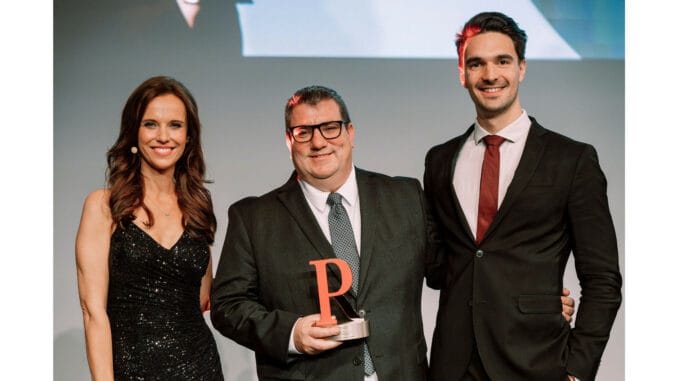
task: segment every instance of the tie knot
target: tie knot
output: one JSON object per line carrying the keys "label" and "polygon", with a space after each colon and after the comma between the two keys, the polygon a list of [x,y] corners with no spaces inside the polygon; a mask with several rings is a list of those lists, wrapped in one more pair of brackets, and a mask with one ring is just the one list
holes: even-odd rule
{"label": "tie knot", "polygon": [[342,196],[338,193],[330,193],[327,200],[327,204],[328,204],[332,207],[336,205],[341,205]]}
{"label": "tie knot", "polygon": [[483,138],[483,141],[484,139],[486,145],[489,146],[500,146],[505,140],[506,139],[502,137],[497,135],[488,135]]}

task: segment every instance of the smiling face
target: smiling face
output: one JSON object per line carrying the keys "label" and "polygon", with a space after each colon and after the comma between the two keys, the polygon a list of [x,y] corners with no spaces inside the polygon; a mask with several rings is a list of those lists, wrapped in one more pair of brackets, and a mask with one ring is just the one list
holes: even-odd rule
{"label": "smiling face", "polygon": [[524,60],[519,60],[512,39],[506,35],[498,32],[484,32],[469,38],[464,49],[464,58],[459,69],[460,82],[468,91],[476,107],[478,119],[492,121],[491,124],[504,126],[509,124],[520,116],[522,110],[518,96],[519,83],[523,80],[526,65]]}
{"label": "smiling face", "polygon": [[154,98],[148,103],[140,124],[138,132],[138,143],[139,153],[142,157],[141,172],[147,174],[151,171],[162,173],[169,171],[173,173],[176,164],[185,151],[187,140],[187,133],[186,110],[182,101],[173,94],[164,94]]}
{"label": "smiling face", "polygon": [[[286,142],[291,154],[294,165],[302,180],[323,191],[335,191],[345,183],[352,169],[352,149],[354,138],[354,131],[352,123],[348,123],[345,130],[336,139],[326,140],[316,128],[313,133],[313,137],[309,142],[301,143],[294,141],[289,132],[286,135]],[[313,105],[303,103],[293,107],[290,117],[290,126],[310,126],[332,121],[342,120],[339,106],[333,99],[326,99]]]}

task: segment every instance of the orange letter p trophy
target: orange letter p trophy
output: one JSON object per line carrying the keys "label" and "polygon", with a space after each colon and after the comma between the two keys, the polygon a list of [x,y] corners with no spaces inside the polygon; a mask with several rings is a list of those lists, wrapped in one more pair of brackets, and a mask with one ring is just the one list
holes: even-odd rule
{"label": "orange letter p trophy", "polygon": [[[329,326],[338,325],[341,330],[340,334],[329,338],[336,340],[343,341],[361,338],[369,336],[369,322],[358,315],[353,308],[342,295],[350,290],[352,282],[352,274],[349,265],[341,259],[335,258],[325,259],[308,262],[316,268],[316,272],[320,310],[320,320],[314,324],[320,326]],[[339,268],[341,284],[338,290],[330,292],[328,283],[327,272],[327,267],[330,263],[335,265]],[[337,297],[336,300],[341,308],[346,314],[350,318],[349,322],[338,324],[336,319],[332,316],[330,304],[330,298]]]}

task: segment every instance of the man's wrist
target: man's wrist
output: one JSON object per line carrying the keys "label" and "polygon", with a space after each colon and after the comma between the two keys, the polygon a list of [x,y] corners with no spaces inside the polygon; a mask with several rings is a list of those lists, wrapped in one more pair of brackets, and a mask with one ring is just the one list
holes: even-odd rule
{"label": "man's wrist", "polygon": [[300,319],[300,318],[295,321],[295,322],[292,328],[289,336],[288,349],[288,353],[290,354],[294,354],[298,355],[303,354],[297,350],[294,341],[294,334],[295,328]]}

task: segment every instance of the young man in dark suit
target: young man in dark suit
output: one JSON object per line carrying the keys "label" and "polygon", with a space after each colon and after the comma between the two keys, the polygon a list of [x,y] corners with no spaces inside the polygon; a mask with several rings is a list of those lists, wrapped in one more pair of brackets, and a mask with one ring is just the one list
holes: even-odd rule
{"label": "young man in dark suit", "polygon": [[[467,22],[457,39],[460,79],[475,105],[478,120],[464,134],[431,149],[426,158],[424,185],[445,248],[446,276],[436,286],[441,288],[439,309],[431,352],[431,372],[433,380],[518,380],[561,381],[569,379],[593,380],[621,300],[621,277],[618,265],[617,243],[606,194],[606,182],[593,147],[545,129],[521,107],[517,90],[526,70],[525,53],[526,35],[509,16],[495,12],[477,14]],[[564,271],[571,251],[582,291],[575,327],[571,329],[561,314],[560,295]]]}

